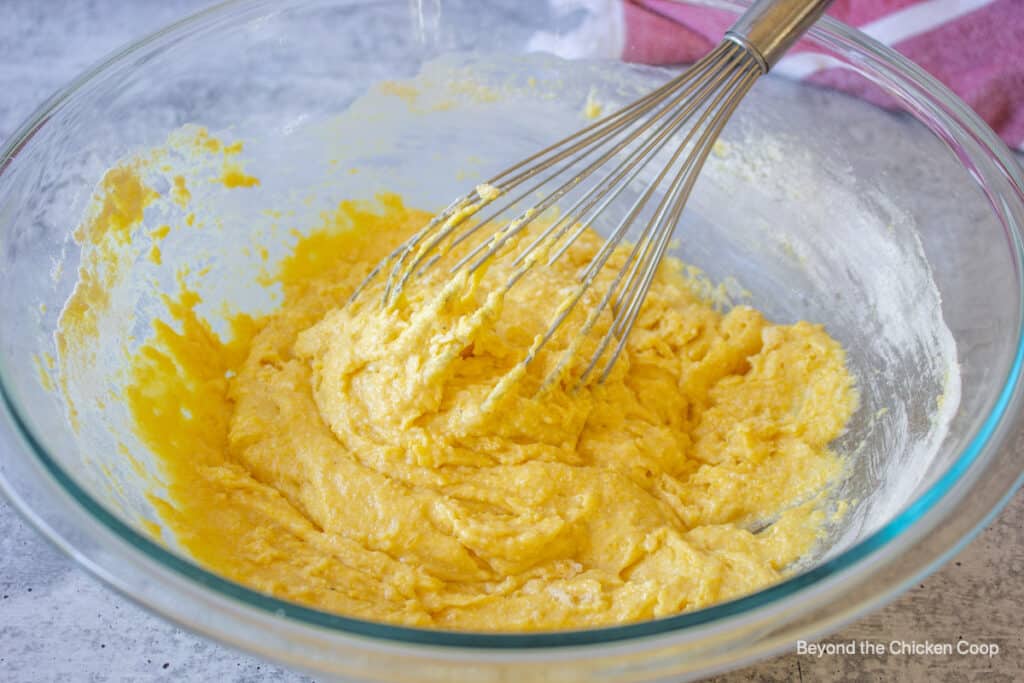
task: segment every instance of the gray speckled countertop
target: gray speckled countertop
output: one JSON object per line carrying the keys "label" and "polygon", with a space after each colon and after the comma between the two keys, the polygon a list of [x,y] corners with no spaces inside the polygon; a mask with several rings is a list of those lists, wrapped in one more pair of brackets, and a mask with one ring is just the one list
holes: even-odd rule
{"label": "gray speckled countertop", "polygon": [[[100,584],[37,534],[6,504],[0,501],[0,681],[200,680],[204,681],[307,680],[301,676],[185,632],[152,615]],[[954,560],[886,608],[865,617],[827,640],[833,642],[864,641],[993,641],[1002,648],[998,656],[865,655],[816,657],[791,653],[716,679],[722,681],[857,680],[957,681],[961,680],[1024,681],[1024,581],[1024,496],[1018,495],[993,523]],[[205,0],[0,0],[0,144],[44,98],[110,50],[209,3]],[[1017,438],[1016,450],[1024,458],[1024,438]]]}

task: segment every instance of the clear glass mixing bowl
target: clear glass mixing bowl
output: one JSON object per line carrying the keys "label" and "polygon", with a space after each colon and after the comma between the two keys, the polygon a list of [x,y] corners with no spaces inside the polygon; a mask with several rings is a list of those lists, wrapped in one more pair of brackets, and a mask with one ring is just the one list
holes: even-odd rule
{"label": "clear glass mixing bowl", "polygon": [[[299,668],[330,676],[378,680],[676,680],[739,665],[780,650],[798,638],[816,638],[886,601],[954,554],[1020,485],[1023,467],[1006,446],[1021,408],[1022,246],[1024,203],[1020,171],[1011,154],[978,117],[929,76],[888,49],[837,22],[825,20],[810,35],[814,48],[888,93],[903,112],[886,112],[847,96],[771,77],[758,84],[725,133],[734,150],[763,152],[739,189],[712,164],[696,191],[681,234],[703,236],[683,244],[681,254],[716,278],[736,274],[756,303],[780,321],[804,317],[821,321],[848,347],[865,403],[837,448],[850,457],[852,474],[843,491],[852,508],[820,555],[785,581],[739,600],[656,621],[578,632],[523,634],[485,634],[427,631],[359,621],[276,600],[208,573],[173,547],[153,542],[142,524],[159,521],[145,496],[147,484],[114,448],[95,447],[118,437],[87,418],[80,434],[70,429],[59,393],[44,389],[35,360],[52,352],[57,317],[75,282],[78,248],[70,237],[102,172],[133,151],[161,144],[169,130],[189,122],[265,136],[284,154],[295,131],[338,115],[378,80],[410,77],[437,54],[513,54],[607,20],[582,7],[556,15],[537,3],[298,1],[270,0],[222,4],[123,50],[52,98],[17,132],[0,156],[0,381],[4,405],[0,483],[10,499],[41,531],[97,576],[149,608],[198,632]],[[391,188],[437,203],[456,193],[454,181],[416,189],[412,173]],[[149,322],[144,311],[128,310],[125,325],[144,336]],[[693,10],[740,11],[740,3],[683,2]],[[480,135],[508,135],[524,147],[541,142],[522,132],[480,130]],[[585,96],[567,82],[565,98]],[[262,172],[273,176],[273,153]],[[959,373],[938,361],[958,361]]]}

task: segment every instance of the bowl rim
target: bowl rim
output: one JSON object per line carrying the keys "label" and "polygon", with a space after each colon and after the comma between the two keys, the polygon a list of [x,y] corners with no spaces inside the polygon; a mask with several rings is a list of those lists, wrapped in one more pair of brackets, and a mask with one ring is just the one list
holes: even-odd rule
{"label": "bowl rim", "polygon": [[[125,523],[74,481],[39,441],[6,385],[4,366],[0,363],[0,404],[44,471],[80,507],[133,550],[187,580],[198,590],[208,590],[266,614],[287,617],[306,626],[321,627],[340,634],[365,637],[384,642],[478,650],[555,649],[594,645],[681,633],[692,628],[751,613],[825,581],[880,553],[934,509],[954,488],[1006,425],[1009,405],[1022,394],[1021,374],[1024,367],[1024,279],[1018,277],[1018,320],[1016,350],[1008,372],[989,414],[957,458],[937,480],[885,525],[829,560],[749,595],[693,611],[647,621],[589,629],[524,633],[502,633],[447,631],[394,625],[349,617],[278,599],[224,578],[175,553]],[[1016,191],[1024,207],[1024,180],[1010,151],[980,117],[942,84],[894,50],[841,22],[826,16],[808,34],[820,43],[832,42],[859,53],[875,57],[894,69],[893,74],[922,95],[928,96],[991,156],[991,160]],[[220,17],[266,9],[277,4],[272,0],[224,0],[167,26],[116,51],[45,100],[13,134],[0,151],[0,182],[8,166],[57,109],[98,76],[151,46]],[[74,551],[75,546],[35,514],[0,472],[0,488],[35,528],[106,582],[120,588],[114,578],[104,574]],[[957,549],[971,540],[1024,482],[1024,464],[1011,488],[972,531],[957,541]],[[1019,267],[1024,258],[1020,225],[1009,225],[1011,253]],[[689,0],[710,7],[739,11],[751,0]],[[934,562],[918,575],[934,571],[942,562]],[[138,601],[130,591],[121,591]]]}

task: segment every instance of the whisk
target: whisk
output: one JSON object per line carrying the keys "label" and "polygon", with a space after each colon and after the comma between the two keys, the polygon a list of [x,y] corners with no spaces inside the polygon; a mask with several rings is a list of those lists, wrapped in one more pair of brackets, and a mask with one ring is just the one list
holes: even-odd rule
{"label": "whisk", "polygon": [[[454,247],[483,230],[491,231],[450,268],[450,274],[475,272],[506,248],[514,249],[512,274],[504,284],[509,289],[541,263],[549,266],[562,257],[579,236],[633,184],[641,185],[639,194],[580,273],[577,285],[556,314],[546,332],[536,338],[520,365],[527,366],[562,325],[635,224],[641,229],[625,260],[597,305],[588,312],[578,337],[588,335],[600,315],[610,306],[613,320],[578,377],[579,385],[593,377],[603,382],[621,354],[695,182],[723,127],[751,87],[823,13],[832,0],[759,0],[725,34],[720,44],[686,71],[639,100],[519,162],[461,196],[378,264],[350,297],[354,302],[374,278],[386,276],[381,303],[387,306]],[[518,237],[547,210],[568,197],[571,205],[520,249]],[[651,179],[641,174],[664,149],[668,157]],[[487,218],[475,218],[486,207]]]}

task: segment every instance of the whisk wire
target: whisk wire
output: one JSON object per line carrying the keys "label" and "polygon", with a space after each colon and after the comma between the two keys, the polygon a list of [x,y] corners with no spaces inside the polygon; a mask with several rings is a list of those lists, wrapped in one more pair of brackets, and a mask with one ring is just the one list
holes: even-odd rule
{"label": "whisk wire", "polygon": [[[540,215],[658,122],[666,111],[688,100],[700,101],[694,91],[704,92],[721,66],[720,57],[735,55],[741,49],[735,43],[725,42],[692,68],[637,102],[554,144],[485,182],[482,186],[495,188],[499,194],[494,197],[482,197],[476,189],[452,205],[428,226],[431,232],[440,224],[441,228],[427,243],[421,244],[424,235],[419,233],[407,243],[409,248],[401,252],[391,271],[384,295],[385,304],[391,301],[417,272],[419,265],[463,224],[495,199],[567,158],[570,160],[523,191],[488,218],[480,221],[454,238],[447,248],[455,247],[499,215],[574,167],[607,144],[616,141],[615,133],[640,121],[640,126],[554,190],[546,195],[540,203],[527,209],[486,240],[479,244],[451,268],[454,273],[475,258],[469,272],[475,271],[485,261],[478,255],[487,248],[487,259],[530,225]],[[669,102],[655,115],[647,119],[641,117],[670,98]],[[524,169],[510,178],[512,171]],[[538,162],[528,167],[530,160]]]}
{"label": "whisk wire", "polygon": [[[581,197],[554,223],[532,241],[516,258],[514,263],[522,262],[555,232],[556,228],[560,228],[553,238],[555,244],[568,232],[567,226],[578,224],[577,231],[546,260],[548,265],[559,259],[586,229],[586,224],[592,216],[600,215],[629,185],[642,171],[645,165],[668,141],[696,105],[686,106],[655,129],[648,140],[634,150]],[[714,71],[704,70],[690,88],[671,100],[665,108],[674,108],[701,88],[707,86]],[[633,141],[627,140],[591,165],[596,168],[601,166],[606,160],[626,147]],[[583,179],[593,171],[589,167],[579,174]],[[649,125],[635,132],[638,136],[646,131]],[[493,256],[496,250],[492,250],[488,253]],[[649,122],[653,124],[657,116]]]}
{"label": "whisk wire", "polygon": [[[608,134],[630,123],[630,115],[641,115],[665,99],[690,72],[686,73],[623,109],[530,156],[485,182],[482,186],[495,188],[501,195],[597,140],[600,144],[584,154],[596,151],[600,145],[612,139]],[[384,289],[383,300],[385,305],[391,301],[425,257],[457,228],[496,198],[483,196],[477,188],[450,204],[423,228],[386,258],[385,262],[396,259]],[[568,163],[515,197],[508,206],[515,205],[576,164],[579,159],[571,159]],[[450,246],[460,243],[506,210],[506,206],[459,236]],[[369,274],[352,295],[352,301],[383,268],[384,262]],[[422,240],[440,225],[442,229],[425,246],[421,246]],[[401,275],[405,260],[416,251],[412,266]],[[523,171],[509,179],[506,177],[525,166]],[[528,164],[541,159],[545,159],[532,167]]]}
{"label": "whisk wire", "polygon": [[[638,310],[664,252],[692,185],[691,179],[684,194],[679,189],[684,178],[695,177],[711,146],[701,153],[702,145],[709,135],[712,143],[735,105],[717,109],[723,101],[733,97],[736,102],[749,87],[745,82],[752,84],[758,73],[747,66],[732,75],[725,86],[716,94],[678,146],[655,180],[646,189],[589,264],[582,277],[591,279],[604,266],[614,249],[621,241],[627,229],[637,217],[666,176],[689,146],[695,133],[710,120],[719,124],[706,128],[697,146],[688,156],[660,203],[654,217],[637,242],[600,301],[590,312],[580,334],[587,335],[614,297],[613,309],[616,313],[608,332],[604,335],[578,381],[585,382],[614,338],[624,338],[635,319],[632,306],[623,308],[622,301],[629,301]],[[602,382],[622,349],[617,348],[601,375]],[[555,371],[559,373],[570,359],[566,356]],[[678,212],[670,214],[669,207],[678,207]],[[640,281],[636,279],[639,272],[646,273]],[[741,84],[739,92],[732,90],[737,83]],[[580,299],[576,295],[573,304]]]}
{"label": "whisk wire", "polygon": [[[631,290],[627,299],[629,305],[618,307],[615,318],[608,332],[602,340],[602,347],[615,338],[619,340],[605,365],[597,381],[604,382],[623,349],[670,241],[675,226],[679,220],[699,173],[721,131],[741,99],[761,74],[760,65],[755,63],[738,74],[728,92],[723,108],[718,111],[703,130],[694,148],[676,177],[663,203],[669,210],[653,232],[656,236],[652,256],[644,261],[643,274],[637,288]],[[592,364],[596,365],[603,351],[600,347],[593,357]],[[581,383],[590,375],[590,364],[581,377]]]}
{"label": "whisk wire", "polygon": [[[560,304],[548,328],[535,339],[517,367],[524,369],[559,331],[647,210],[652,212],[605,289],[543,383],[548,386],[559,379],[605,312],[611,310],[611,322],[592,350],[575,383],[580,387],[594,374],[603,383],[621,355],[701,169],[719,135],[742,98],[765,69],[765,62],[740,41],[727,40],[682,74],[629,105],[509,167],[453,202],[377,265],[349,298],[354,302],[369,283],[388,269],[382,295],[383,306],[394,303],[411,281],[423,275],[453,249],[486,228],[493,231],[454,261],[448,272],[472,274],[505,251],[512,250],[512,272],[502,286],[510,289],[540,263],[549,266],[561,259],[595,220],[604,214],[630,187],[638,191],[635,199],[603,243],[577,273],[576,284]],[[566,197],[570,207],[535,234],[526,233],[529,227]],[[644,180],[644,172],[672,142],[675,146],[653,179]],[[519,236],[531,235],[521,250]],[[658,192],[662,193],[655,207],[648,208]],[[540,193],[531,206],[528,198]]]}
{"label": "whisk wire", "polygon": [[[537,205],[530,207],[486,240],[478,245],[451,267],[451,273],[456,272],[472,261],[468,272],[473,272],[522,232],[537,218],[614,157],[655,124],[661,117],[660,113],[647,120],[627,138],[619,141],[544,197]],[[508,181],[502,181],[505,172],[485,183],[503,192],[532,177],[576,151],[582,153],[534,184],[488,218],[482,220],[455,238],[451,246],[457,245],[505,211],[575,166],[615,138],[607,134],[609,130],[616,131],[634,122],[614,114],[605,121],[614,119],[613,126],[596,130],[543,162]],[[667,110],[692,96],[694,88],[704,88],[712,74],[708,67],[714,63],[709,60],[707,64],[687,71],[687,79],[679,78],[668,88],[639,107],[640,113],[645,113],[676,93],[663,109]],[[575,211],[593,192],[603,187],[599,184],[572,207],[561,220],[571,221]],[[577,138],[577,134],[547,148],[554,150]],[[733,50],[736,46],[722,45],[722,53]],[[435,240],[435,245],[448,236],[450,230]],[[523,255],[542,243],[536,240]],[[403,286],[408,279],[408,274],[398,285]],[[664,122],[661,128],[669,128],[670,122]],[[678,92],[679,88],[688,82],[689,86]],[[597,142],[592,147],[586,148],[592,142]],[[553,229],[549,229],[545,234],[550,235]],[[614,175],[614,169],[607,177]]]}

